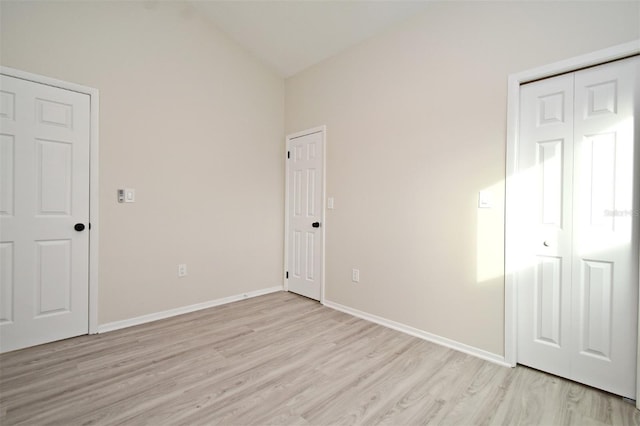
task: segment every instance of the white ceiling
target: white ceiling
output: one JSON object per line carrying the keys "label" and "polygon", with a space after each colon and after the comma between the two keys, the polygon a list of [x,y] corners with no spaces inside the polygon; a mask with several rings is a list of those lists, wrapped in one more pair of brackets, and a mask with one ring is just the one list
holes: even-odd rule
{"label": "white ceiling", "polygon": [[192,3],[202,14],[233,39],[279,72],[284,77],[291,76],[302,70],[368,38],[414,15],[422,12],[428,5],[427,0],[414,1],[396,0],[372,0],[364,1],[342,0],[324,1],[302,0],[276,1],[265,0],[259,1],[236,1],[196,1]]}

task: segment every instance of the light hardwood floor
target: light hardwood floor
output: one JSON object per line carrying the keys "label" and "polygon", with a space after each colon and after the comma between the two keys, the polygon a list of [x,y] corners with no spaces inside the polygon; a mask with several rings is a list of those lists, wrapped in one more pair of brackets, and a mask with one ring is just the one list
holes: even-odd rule
{"label": "light hardwood floor", "polygon": [[293,294],[281,292],[100,335],[85,336],[0,355],[0,424],[6,426],[15,424],[104,425],[127,424],[169,425],[366,424],[411,425],[442,424],[639,425],[640,411],[618,397],[524,367],[506,368],[352,317]]}

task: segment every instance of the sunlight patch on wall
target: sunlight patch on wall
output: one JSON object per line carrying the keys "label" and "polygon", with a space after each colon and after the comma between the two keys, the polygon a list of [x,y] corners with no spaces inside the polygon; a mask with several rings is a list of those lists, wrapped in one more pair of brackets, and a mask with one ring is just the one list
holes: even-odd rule
{"label": "sunlight patch on wall", "polygon": [[[504,275],[504,181],[500,181],[492,185],[481,190],[482,195],[486,196],[485,200],[479,195],[476,224],[477,228],[476,249],[476,279],[478,284],[486,283],[490,284],[497,278],[502,278]],[[485,204],[485,208],[480,206]]]}

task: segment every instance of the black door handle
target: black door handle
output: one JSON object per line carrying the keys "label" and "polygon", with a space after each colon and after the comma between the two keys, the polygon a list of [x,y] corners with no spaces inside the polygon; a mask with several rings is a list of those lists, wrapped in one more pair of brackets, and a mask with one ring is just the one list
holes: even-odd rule
{"label": "black door handle", "polygon": [[81,223],[77,223],[76,225],[75,223],[74,229],[79,232],[84,230],[85,229],[85,225]]}
{"label": "black door handle", "polygon": [[320,223],[318,222],[314,222],[313,224],[312,222],[312,227],[317,228],[318,228],[320,227]]}

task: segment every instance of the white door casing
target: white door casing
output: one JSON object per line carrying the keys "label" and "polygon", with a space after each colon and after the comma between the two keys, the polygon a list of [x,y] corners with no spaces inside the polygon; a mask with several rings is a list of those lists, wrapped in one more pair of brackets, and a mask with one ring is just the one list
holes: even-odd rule
{"label": "white door casing", "polygon": [[321,127],[287,136],[287,191],[286,245],[285,285],[288,290],[319,301],[323,301],[324,259],[324,239],[325,235],[324,210],[324,172],[325,128]]}
{"label": "white door casing", "polygon": [[[89,244],[90,204],[91,150],[96,145],[92,123],[98,117],[91,112],[98,93],[82,93],[32,81],[41,78],[14,70],[3,68],[0,85],[2,100],[0,128],[1,195],[0,200],[0,269],[0,351],[7,351],[92,332],[89,317],[89,301],[90,263]],[[85,226],[83,230],[75,230],[76,223]],[[43,78],[47,84],[58,82]]]}
{"label": "white door casing", "polygon": [[514,221],[521,230],[521,264],[515,273],[518,283],[518,362],[631,398],[635,398],[638,301],[638,214],[638,187],[634,185],[634,158],[633,105],[639,89],[640,58],[632,58],[525,85],[520,90],[520,129],[518,165],[520,193],[516,197],[520,210]]}

